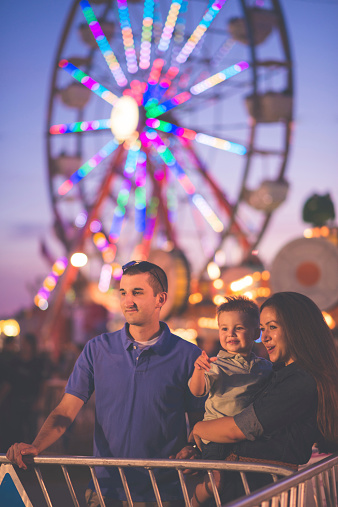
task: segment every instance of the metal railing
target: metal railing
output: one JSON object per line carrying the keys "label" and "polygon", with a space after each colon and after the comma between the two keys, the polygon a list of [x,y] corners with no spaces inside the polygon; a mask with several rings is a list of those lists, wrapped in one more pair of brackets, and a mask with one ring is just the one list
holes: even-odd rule
{"label": "metal railing", "polygon": [[[147,469],[158,506],[163,507],[159,489],[154,471],[156,469],[173,469],[177,471],[186,507],[191,507],[190,499],[193,493],[189,489],[189,475],[183,474],[186,469],[194,471],[203,470],[208,474],[211,484],[216,507],[221,507],[221,502],[213,474],[213,470],[228,471],[236,471],[240,474],[246,497],[226,505],[240,507],[248,507],[257,506],[266,507],[270,506],[293,507],[309,507],[305,502],[306,487],[313,477],[315,481],[314,495],[316,507],[337,507],[336,469],[338,465],[338,454],[316,464],[301,472],[296,473],[288,467],[257,463],[191,460],[153,460],[100,458],[86,457],[52,456],[36,456],[32,465],[45,500],[47,507],[53,507],[46,485],[39,466],[57,465],[61,467],[68,490],[75,507],[81,507],[67,468],[75,466],[88,467],[100,502],[101,507],[106,507],[99,485],[95,467],[116,467],[119,472],[129,507],[134,506],[125,472],[127,468],[142,468]],[[246,474],[248,472],[256,472],[270,474],[274,483],[251,494]],[[0,464],[7,469],[13,467],[4,455],[0,455]]]}
{"label": "metal railing", "polygon": [[299,472],[294,473],[292,476],[279,480],[278,483],[268,486],[251,494],[249,498],[244,498],[227,504],[227,507],[254,507],[258,506],[263,507],[309,507],[311,499],[310,495],[306,496],[306,490],[309,486],[313,496],[311,505],[318,507],[338,507],[337,491],[338,469],[338,454],[334,454],[310,466]]}

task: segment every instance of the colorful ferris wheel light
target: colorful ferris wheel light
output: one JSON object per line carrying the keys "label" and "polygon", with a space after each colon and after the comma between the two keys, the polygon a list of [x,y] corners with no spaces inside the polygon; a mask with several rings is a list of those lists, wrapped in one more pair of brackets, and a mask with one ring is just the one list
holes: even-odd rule
{"label": "colorful ferris wheel light", "polygon": [[166,22],[158,45],[158,50],[161,52],[166,52],[169,47],[170,42],[177,20],[182,4],[182,0],[174,0],[171,4],[168,14]]}
{"label": "colorful ferris wheel light", "polygon": [[138,71],[138,67],[136,58],[136,54],[133,35],[131,25],[127,0],[117,0],[118,11],[120,20],[120,24],[122,33],[123,42],[126,58],[128,72],[132,74],[136,73]]}
{"label": "colorful ferris wheel light", "polygon": [[126,86],[128,82],[114,53],[113,52],[107,39],[101,28],[99,23],[95,16],[94,12],[91,7],[87,0],[83,0],[79,3],[91,31],[98,45],[100,50],[108,65],[117,83],[121,87]]}
{"label": "colorful ferris wheel light", "polygon": [[65,70],[75,79],[93,92],[107,102],[113,105],[118,101],[118,97],[111,92],[106,88],[100,84],[67,60],[64,59],[59,62],[59,67]]}
{"label": "colorful ferris wheel light", "polygon": [[152,32],[154,17],[154,0],[145,0],[144,4],[144,8],[142,28],[141,42],[140,51],[140,60],[139,64],[140,68],[145,70],[150,67],[151,44],[152,36]]}
{"label": "colorful ferris wheel light", "polygon": [[51,293],[55,288],[57,284],[59,278],[64,272],[68,264],[68,259],[65,257],[61,257],[53,264],[51,273],[44,279],[43,284],[34,298],[34,304],[42,310],[46,310],[48,307],[48,299]]}
{"label": "colorful ferris wheel light", "polygon": [[90,173],[100,162],[106,158],[115,151],[119,144],[116,140],[112,140],[105,145],[101,150],[84,164],[67,180],[59,187],[58,192],[60,195],[64,195],[70,191],[73,186]]}
{"label": "colorful ferris wheel light", "polygon": [[210,25],[217,15],[224,4],[226,0],[220,0],[213,3],[208,9],[205,13],[201,21],[192,34],[176,58],[176,61],[181,64],[185,62],[188,58]]}
{"label": "colorful ferris wheel light", "polygon": [[187,91],[183,92],[160,104],[153,104],[150,100],[146,108],[147,112],[146,114],[147,118],[154,118],[186,102],[192,98],[192,95],[197,95],[230,78],[247,69],[249,66],[248,62],[242,61],[215,74],[191,87],[189,92]]}
{"label": "colorful ferris wheel light", "polygon": [[138,157],[136,166],[135,177],[135,182],[136,186],[135,193],[135,227],[138,232],[144,232],[146,227],[146,170],[147,158],[146,154],[142,151],[140,151]]}
{"label": "colorful ferris wheel light", "polygon": [[108,292],[109,289],[112,276],[112,266],[109,264],[103,264],[102,268],[101,269],[100,277],[98,285],[98,289],[102,292],[104,293]]}
{"label": "colorful ferris wheel light", "polygon": [[138,157],[140,152],[140,143],[138,140],[128,151],[126,163],[125,164],[124,175],[126,178],[123,182],[120,190],[117,197],[117,205],[115,209],[112,223],[111,228],[109,234],[109,238],[112,242],[116,243],[120,236],[123,222],[126,212],[126,207],[128,203],[131,187],[131,179],[135,172],[137,164]]}
{"label": "colorful ferris wheel light", "polygon": [[199,143],[241,155],[245,154],[247,150],[243,145],[226,140],[207,135],[202,133],[198,133],[192,130],[183,128],[161,120],[150,118],[146,120],[146,125],[157,130],[165,132],[174,134],[180,137],[186,138],[190,140],[194,140]]}
{"label": "colorful ferris wheel light", "polygon": [[247,151],[243,145],[218,138],[201,133],[197,133],[195,138],[196,142],[226,151],[234,153],[240,155],[245,155]]}
{"label": "colorful ferris wheel light", "polygon": [[112,109],[111,116],[110,120],[111,130],[116,139],[120,141],[124,141],[132,136],[136,130],[139,120],[139,110],[138,105],[134,98],[127,95],[123,95],[116,103],[114,108]]}
{"label": "colorful ferris wheel light", "polygon": [[152,106],[156,106],[159,102],[158,98],[154,96],[155,91],[161,75],[162,69],[166,61],[161,58],[158,58],[153,61],[153,63],[148,79],[147,83],[147,87],[143,96],[143,104],[146,108]]}
{"label": "colorful ferris wheel light", "polygon": [[191,98],[191,94],[188,92],[182,92],[174,97],[158,105],[153,106],[151,103],[147,110],[146,114],[147,118],[153,118],[158,116],[166,112],[187,101]]}
{"label": "colorful ferris wheel light", "polygon": [[174,156],[156,132],[152,131],[141,133],[141,140],[143,144],[148,145],[152,142],[156,148],[157,152],[162,159],[181,184],[187,194],[191,195],[193,203],[215,232],[223,232],[224,227],[221,221],[217,216],[203,197],[199,194],[195,193],[195,187],[188,177],[183,168],[179,165]]}
{"label": "colorful ferris wheel light", "polygon": [[221,274],[219,267],[216,262],[210,262],[207,267],[207,269],[208,275],[211,280],[215,280],[219,278]]}
{"label": "colorful ferris wheel light", "polygon": [[249,63],[242,61],[236,64],[229,67],[215,74],[193,86],[190,88],[190,92],[194,95],[197,95],[228,79],[238,74],[249,67]]}
{"label": "colorful ferris wheel light", "polygon": [[71,257],[70,261],[73,267],[84,267],[87,263],[88,262],[88,258],[86,254],[82,252],[75,252]]}
{"label": "colorful ferris wheel light", "polygon": [[57,275],[60,276],[62,275],[66,268],[68,264],[68,261],[66,257],[61,257],[53,264],[52,269],[52,273]]}
{"label": "colorful ferris wheel light", "polygon": [[192,197],[192,201],[215,232],[219,233],[223,231],[224,227],[221,221],[216,215],[205,199],[199,194],[196,194]]}
{"label": "colorful ferris wheel light", "polygon": [[182,167],[178,164],[174,156],[169,149],[164,143],[158,134],[154,131],[149,131],[141,133],[141,140],[143,144],[147,146],[153,143],[159,155],[175,176],[184,189],[188,194],[193,194],[195,191],[195,187],[189,179]]}
{"label": "colorful ferris wheel light", "polygon": [[91,131],[102,130],[111,128],[111,119],[101,119],[103,120],[86,121],[76,122],[64,124],[60,124],[51,126],[49,132],[54,135],[57,134],[61,134],[79,132]]}
{"label": "colorful ferris wheel light", "polygon": [[97,233],[102,230],[102,225],[100,221],[98,220],[92,220],[89,225],[89,228],[92,233]]}

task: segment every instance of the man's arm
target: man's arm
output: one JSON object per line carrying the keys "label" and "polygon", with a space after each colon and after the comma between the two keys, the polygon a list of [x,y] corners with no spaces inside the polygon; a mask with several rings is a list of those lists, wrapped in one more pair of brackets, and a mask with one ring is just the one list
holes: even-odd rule
{"label": "man's arm", "polygon": [[201,438],[218,443],[235,443],[239,441],[246,440],[246,436],[242,432],[236,424],[233,417],[222,417],[222,418],[206,421],[199,422],[194,426],[193,433],[196,442],[199,447]]}
{"label": "man's arm", "polygon": [[66,393],[57,407],[53,410],[44,423],[35,439],[31,445],[24,443],[16,443],[11,446],[7,452],[6,456],[12,463],[16,464],[21,468],[28,469],[23,459],[23,456],[36,456],[44,450],[49,447],[61,437],[74,420],[84,403],[81,399],[70,394]]}

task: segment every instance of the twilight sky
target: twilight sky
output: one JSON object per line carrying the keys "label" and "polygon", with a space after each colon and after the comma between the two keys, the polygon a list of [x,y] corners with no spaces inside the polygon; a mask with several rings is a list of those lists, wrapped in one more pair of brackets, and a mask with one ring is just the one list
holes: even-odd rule
{"label": "twilight sky", "polygon": [[[47,172],[45,153],[45,118],[54,56],[64,23],[71,5],[71,0],[37,0],[30,2],[20,0],[16,2],[4,2],[2,6],[1,55],[1,124],[0,129],[1,177],[0,196],[1,215],[0,230],[1,236],[0,259],[0,318],[7,317],[22,308],[31,306],[34,293],[49,271],[49,267],[39,252],[39,240],[50,233],[53,219],[49,202]],[[294,63],[295,89],[295,126],[292,146],[286,176],[290,184],[288,199],[276,212],[260,245],[259,254],[268,267],[282,246],[301,235],[305,227],[301,215],[304,202],[314,192],[321,194],[330,192],[338,214],[338,102],[337,98],[338,70],[337,52],[338,42],[336,23],[338,16],[338,0],[281,0],[289,35]]]}

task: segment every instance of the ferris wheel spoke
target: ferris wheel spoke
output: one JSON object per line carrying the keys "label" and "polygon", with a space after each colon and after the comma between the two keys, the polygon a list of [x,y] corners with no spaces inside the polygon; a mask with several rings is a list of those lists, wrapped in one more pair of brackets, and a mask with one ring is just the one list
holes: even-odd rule
{"label": "ferris wheel spoke", "polygon": [[228,39],[227,39],[215,53],[210,62],[211,66],[216,67],[220,64],[223,59],[227,56],[234,46],[235,46],[236,42],[234,39],[230,38]]}
{"label": "ferris wheel spoke", "polygon": [[117,0],[118,13],[119,15],[121,29],[126,60],[128,72],[131,74],[135,74],[138,70],[134,40],[130,19],[129,13],[128,4],[127,0]]}
{"label": "ferris wheel spoke", "polygon": [[194,140],[201,144],[210,146],[219,149],[230,152],[235,153],[239,155],[245,155],[247,151],[245,146],[234,142],[208,135],[203,133],[199,133],[193,130],[177,126],[168,122],[162,121],[162,120],[150,118],[146,120],[146,125],[157,130],[164,132],[173,134],[190,140]]}
{"label": "ferris wheel spoke", "polygon": [[149,107],[152,105],[157,105],[159,101],[155,96],[157,85],[159,81],[161,74],[162,69],[166,61],[161,58],[158,58],[154,60],[149,76],[147,83],[147,88],[143,96],[143,104],[145,107]]}
{"label": "ferris wheel spoke", "polygon": [[84,121],[68,123],[53,125],[50,128],[49,133],[54,135],[61,134],[82,132],[102,130],[111,129],[111,119],[101,119],[103,120]]}
{"label": "ferris wheel spoke", "polygon": [[66,195],[73,187],[76,184],[80,181],[92,171],[100,162],[106,158],[117,149],[120,143],[114,139],[109,142],[84,164],[67,180],[59,187],[58,192],[59,195]]}
{"label": "ferris wheel spoke", "polygon": [[143,17],[142,26],[141,43],[140,48],[140,58],[139,65],[141,69],[145,70],[150,67],[151,49],[152,34],[154,22],[154,10],[155,4],[154,0],[145,0],[144,5]]}
{"label": "ferris wheel spoke", "polygon": [[114,53],[111,48],[109,43],[96,17],[92,8],[87,0],[83,0],[80,2],[80,6],[91,31],[97,43],[99,48],[109,67],[117,83],[120,87],[124,87],[129,83]]}
{"label": "ferris wheel spoke", "polygon": [[160,53],[162,53],[168,50],[177,21],[178,17],[182,4],[182,0],[173,0],[170,6],[166,22],[157,48]]}
{"label": "ferris wheel spoke", "polygon": [[[250,248],[250,245],[246,238],[246,235],[244,231],[244,224],[240,223],[239,217],[234,215],[234,211],[235,207],[229,202],[226,196],[216,183],[207,169],[204,165],[202,161],[198,156],[196,152],[193,148],[190,142],[187,147],[191,155],[194,162],[195,169],[202,175],[204,180],[208,182],[214,193],[219,203],[220,209],[224,209],[224,210],[229,217],[232,222],[231,229],[235,234],[243,238],[243,246],[246,250]],[[219,246],[224,238],[220,237]]]}
{"label": "ferris wheel spoke", "polygon": [[148,80],[146,93],[144,94],[143,103],[144,107],[154,107],[158,105],[161,99],[170,87],[173,79],[178,75],[179,69],[177,66],[171,66],[163,77],[159,77],[156,83],[151,83],[149,79]]}
{"label": "ferris wheel spoke", "polygon": [[249,68],[249,63],[245,61],[241,61],[217,73],[198,83],[190,88],[190,92],[194,95],[198,95],[203,92],[228,79],[236,75]]}
{"label": "ferris wheel spoke", "polygon": [[143,249],[147,246],[150,250],[150,244],[152,239],[154,235],[156,222],[158,214],[159,200],[158,196],[153,195],[150,200],[148,205],[146,221],[144,234],[142,239]]}
{"label": "ferris wheel spoke", "polygon": [[122,182],[121,188],[116,199],[116,206],[113,217],[111,228],[109,234],[109,238],[113,243],[117,243],[121,233],[122,226],[126,213],[126,208],[128,204],[130,193],[132,186],[132,180],[135,174],[138,159],[140,152],[140,142],[138,141],[132,145],[128,151],[123,173],[124,179]]}
{"label": "ferris wheel spoke", "polygon": [[170,150],[169,150],[160,137],[155,131],[149,131],[141,133],[141,142],[147,146],[151,143],[155,146],[158,154],[163,160],[170,171],[177,179],[187,194],[191,196],[191,200],[192,202],[200,212],[215,232],[221,232],[223,229],[223,225],[221,220],[217,216],[206,201],[200,194],[196,193],[195,188],[193,184]]}
{"label": "ferris wheel spoke", "polygon": [[195,29],[182,49],[176,57],[176,61],[181,64],[186,62],[186,61],[195,48],[197,44],[201,39],[207,30],[210,25],[217,15],[223,6],[226,0],[216,0],[207,10],[203,16],[201,21]]}
{"label": "ferris wheel spoke", "polygon": [[194,96],[198,95],[228,79],[248,69],[249,65],[246,61],[241,61],[215,74],[191,87],[189,91],[185,91],[158,105],[146,107],[147,112],[146,113],[147,118],[154,118],[190,100]]}
{"label": "ferris wheel spoke", "polygon": [[146,226],[146,192],[147,160],[147,156],[144,151],[140,150],[137,161],[135,175],[135,186],[136,184],[135,193],[135,228],[137,232],[144,233]]}
{"label": "ferris wheel spoke", "polygon": [[94,93],[104,100],[110,104],[114,106],[119,98],[106,88],[93,79],[88,75],[67,60],[63,58],[59,63],[59,67],[65,70],[75,79]]}
{"label": "ferris wheel spoke", "polygon": [[[168,240],[176,243],[170,207],[170,198],[168,195],[168,189],[167,185],[164,185],[165,177],[165,171],[168,166],[163,163],[163,172],[159,170],[158,154],[154,157],[152,156],[150,151],[148,152],[149,166],[149,175],[152,181],[153,187],[153,198],[157,199],[158,204],[157,207],[157,214],[156,221],[160,222],[165,229]],[[163,192],[167,192],[164,199]]]}

